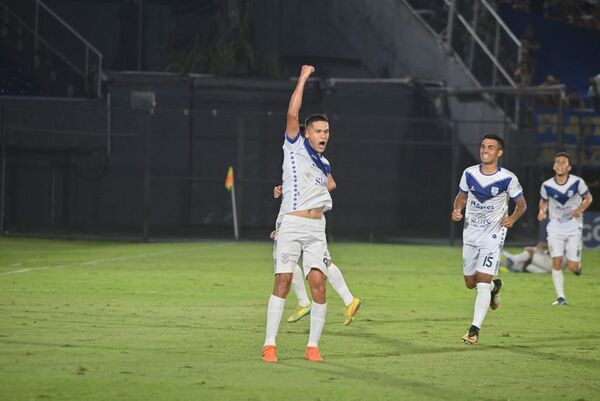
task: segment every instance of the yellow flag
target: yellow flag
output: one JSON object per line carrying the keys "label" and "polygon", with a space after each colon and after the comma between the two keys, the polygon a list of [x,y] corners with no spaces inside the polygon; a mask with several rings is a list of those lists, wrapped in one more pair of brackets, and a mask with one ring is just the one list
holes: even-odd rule
{"label": "yellow flag", "polygon": [[226,178],[224,185],[227,190],[231,190],[234,184],[234,171],[232,166],[231,165],[228,169],[227,175]]}

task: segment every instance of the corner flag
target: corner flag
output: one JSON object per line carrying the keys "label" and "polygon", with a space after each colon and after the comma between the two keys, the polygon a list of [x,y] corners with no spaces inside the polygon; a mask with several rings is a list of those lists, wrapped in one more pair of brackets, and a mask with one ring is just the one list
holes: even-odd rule
{"label": "corner flag", "polygon": [[234,175],[234,171],[233,166],[229,166],[227,174],[224,185],[227,190],[230,191],[231,195],[232,206],[234,229],[234,236],[236,241],[240,240],[239,239],[239,230],[237,216],[237,210],[235,194]]}
{"label": "corner flag", "polygon": [[229,166],[227,174],[224,185],[227,190],[231,191],[231,190],[234,185],[234,173],[233,166]]}

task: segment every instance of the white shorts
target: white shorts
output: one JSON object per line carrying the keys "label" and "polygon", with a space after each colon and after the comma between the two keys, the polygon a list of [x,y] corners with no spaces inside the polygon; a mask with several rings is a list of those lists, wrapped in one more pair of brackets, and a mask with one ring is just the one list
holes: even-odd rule
{"label": "white shorts", "polygon": [[553,233],[548,235],[547,240],[549,252],[551,257],[559,257],[566,256],[567,260],[578,262],[581,260],[582,243],[582,234],[580,230],[578,232],[566,234]]}
{"label": "white shorts", "polygon": [[295,265],[299,263],[300,258],[302,258],[302,265],[305,278],[309,274],[311,269],[317,269],[327,275],[327,269],[330,262],[330,256],[328,250],[325,232],[325,219],[314,219],[301,217],[293,215],[284,215],[277,224],[277,231],[274,246],[274,256],[275,274],[282,273],[293,273]]}
{"label": "white shorts", "polygon": [[476,246],[465,244],[463,246],[463,274],[466,276],[473,276],[478,272],[488,274],[494,276],[498,274],[500,259],[501,247],[499,243],[495,244],[491,243],[483,246]]}

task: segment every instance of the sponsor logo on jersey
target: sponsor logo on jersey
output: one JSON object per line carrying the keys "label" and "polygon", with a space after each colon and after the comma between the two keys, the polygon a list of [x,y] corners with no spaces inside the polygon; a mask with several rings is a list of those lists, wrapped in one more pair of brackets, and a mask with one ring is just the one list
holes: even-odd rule
{"label": "sponsor logo on jersey", "polygon": [[496,208],[492,205],[483,205],[479,203],[474,200],[472,200],[471,199],[470,206],[476,209],[483,210],[493,211]]}
{"label": "sponsor logo on jersey", "polygon": [[319,176],[318,175],[315,179],[315,185],[322,186],[326,186],[327,184],[327,179]]}

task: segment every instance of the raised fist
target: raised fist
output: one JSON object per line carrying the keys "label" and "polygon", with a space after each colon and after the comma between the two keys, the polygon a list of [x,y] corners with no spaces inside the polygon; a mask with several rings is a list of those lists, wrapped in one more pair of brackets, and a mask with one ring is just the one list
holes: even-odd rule
{"label": "raised fist", "polygon": [[314,73],[315,69],[313,66],[309,65],[303,65],[301,70],[300,77],[300,78],[304,79],[308,79],[311,74]]}

